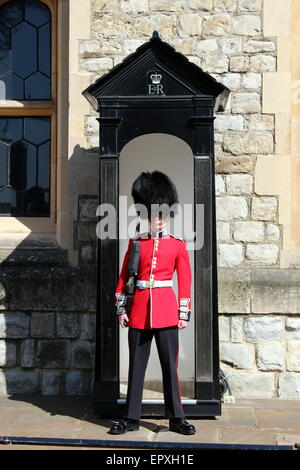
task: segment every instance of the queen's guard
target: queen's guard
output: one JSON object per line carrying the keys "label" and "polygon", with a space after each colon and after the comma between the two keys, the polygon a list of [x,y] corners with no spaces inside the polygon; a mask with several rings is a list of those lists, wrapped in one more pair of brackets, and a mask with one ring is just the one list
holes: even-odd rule
{"label": "queen's guard", "polygon": [[[191,313],[191,270],[186,241],[169,233],[166,227],[169,216],[173,217],[177,210],[178,198],[176,187],[167,175],[158,171],[151,172],[142,172],[132,185],[132,195],[136,208],[144,207],[148,223],[148,231],[129,239],[128,245],[115,293],[115,304],[119,322],[122,327],[128,327],[129,360],[128,386],[125,416],[108,431],[111,434],[120,434],[139,428],[145,372],[149,357],[152,338],[155,338],[162,370],[165,407],[170,430],[184,434],[195,434],[195,427],[186,421],[181,401],[178,373],[178,355],[179,349],[178,330],[187,327]],[[136,268],[136,275],[134,292],[129,301],[128,291],[130,264],[135,257],[131,255],[136,247],[138,241],[138,264]],[[172,287],[172,280],[175,269],[177,271],[178,285],[178,300]],[[139,216],[143,218],[141,211]]]}

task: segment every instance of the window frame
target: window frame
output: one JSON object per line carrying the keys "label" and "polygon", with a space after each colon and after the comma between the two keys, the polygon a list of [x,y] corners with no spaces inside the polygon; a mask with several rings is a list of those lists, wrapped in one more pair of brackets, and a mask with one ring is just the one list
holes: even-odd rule
{"label": "window frame", "polygon": [[[0,220],[3,228],[0,232],[13,231],[22,231],[22,224],[27,227],[26,232],[29,226],[32,232],[54,232],[57,216],[57,178],[56,174],[57,168],[57,71],[58,67],[57,60],[57,0],[36,0],[44,4],[49,8],[51,15],[51,100],[0,100],[0,117],[48,116],[51,118],[50,161],[50,216],[40,216],[36,217],[32,216],[1,216]],[[0,8],[11,1],[12,0],[0,0]]]}

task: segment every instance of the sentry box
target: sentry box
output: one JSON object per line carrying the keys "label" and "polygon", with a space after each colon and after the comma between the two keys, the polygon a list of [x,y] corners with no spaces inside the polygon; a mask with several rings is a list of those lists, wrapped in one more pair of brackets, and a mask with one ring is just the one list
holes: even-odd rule
{"label": "sentry box", "polygon": [[[119,195],[126,192],[124,178],[132,182],[140,171],[158,169],[169,174],[181,192],[190,191],[190,201],[193,205],[193,225],[196,237],[203,239],[201,247],[190,252],[193,269],[193,323],[182,334],[185,365],[179,377],[188,380],[190,393],[182,401],[186,417],[216,416],[221,414],[221,397],[219,375],[218,298],[217,285],[214,144],[214,112],[224,112],[230,90],[163,41],[155,31],[150,39],[120,63],[81,92],[99,114],[99,204],[111,204],[120,215]],[[103,417],[121,417],[126,399],[121,396],[120,370],[124,354],[120,354],[120,329],[114,312],[114,294],[120,268],[119,216],[116,220],[116,238],[97,237],[97,279],[96,350],[94,393],[94,412]],[[143,398],[142,416],[164,417],[164,403],[162,398]],[[175,139],[188,149],[188,156],[176,157],[176,146],[166,146],[163,154],[154,147],[162,135]],[[133,142],[148,137],[136,152],[127,152],[126,159],[119,156]],[[202,212],[195,211],[195,207],[203,207]],[[149,139],[155,138],[149,150]],[[167,147],[173,148],[169,153]],[[193,350],[188,349],[192,343]],[[186,370],[189,375],[184,377]]]}

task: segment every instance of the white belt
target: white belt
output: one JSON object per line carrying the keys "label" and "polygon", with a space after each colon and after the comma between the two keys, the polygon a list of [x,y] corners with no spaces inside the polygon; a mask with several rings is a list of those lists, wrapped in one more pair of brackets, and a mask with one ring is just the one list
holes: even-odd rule
{"label": "white belt", "polygon": [[137,280],[136,282],[136,286],[142,289],[156,287],[172,286],[173,284],[172,280]]}

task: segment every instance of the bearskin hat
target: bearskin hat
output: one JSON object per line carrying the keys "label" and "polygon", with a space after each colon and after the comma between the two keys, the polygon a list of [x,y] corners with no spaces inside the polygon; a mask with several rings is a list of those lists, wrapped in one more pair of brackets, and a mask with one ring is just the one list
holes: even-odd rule
{"label": "bearskin hat", "polygon": [[156,170],[152,172],[147,171],[140,174],[133,183],[131,193],[135,204],[141,204],[145,206],[147,210],[147,214],[140,212],[140,217],[143,218],[147,217],[149,220],[151,215],[160,215],[174,217],[175,213],[177,213],[178,195],[176,187],[169,177],[166,174]]}

